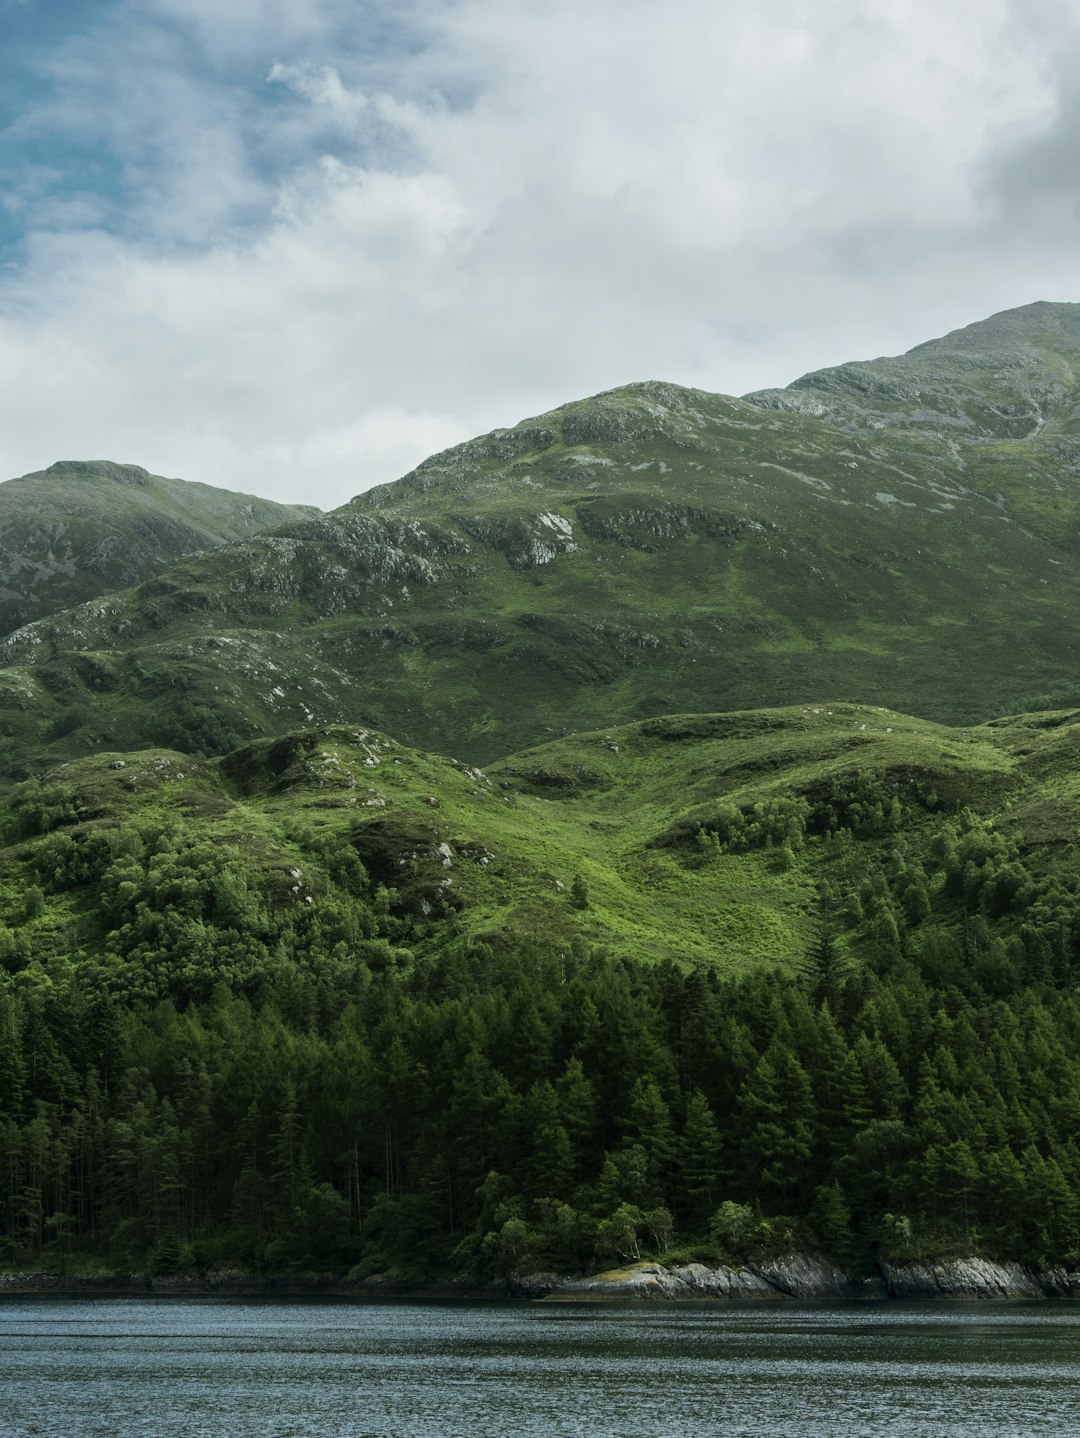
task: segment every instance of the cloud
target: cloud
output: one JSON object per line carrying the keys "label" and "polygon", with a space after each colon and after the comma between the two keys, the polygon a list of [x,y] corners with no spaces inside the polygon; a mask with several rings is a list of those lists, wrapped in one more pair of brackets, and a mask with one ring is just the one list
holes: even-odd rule
{"label": "cloud", "polygon": [[[1076,223],[1080,210],[1080,17],[1049,3],[1036,3],[1016,15],[1017,41],[1033,50],[1040,69],[1045,111],[1043,123],[1031,133],[1023,133],[1002,146],[986,166],[984,197],[987,204],[996,206],[1001,217],[1007,217],[1011,228],[1031,240],[1039,236],[1053,249],[1060,245],[1065,233],[1076,244]],[[1053,43],[1045,42],[1048,30]]]}
{"label": "cloud", "polygon": [[[811,10],[790,0],[762,0],[753,7],[680,0],[663,9],[643,0],[463,0],[362,6],[280,0],[133,0],[114,4],[51,49],[44,63],[53,82],[18,121],[14,140],[52,139],[62,157],[82,136],[100,157],[101,175],[21,170],[19,267],[0,283],[0,388],[7,474],[66,456],[107,456],[279,497],[333,503],[400,472],[435,448],[603,387],[650,376],[736,392],[787,381],[811,367],[906,346],[1010,304],[1076,295],[1080,270],[1069,194],[1073,30],[1049,2],[1035,27],[1004,0],[823,0]],[[1003,199],[1038,172],[1054,233],[1034,233]]]}

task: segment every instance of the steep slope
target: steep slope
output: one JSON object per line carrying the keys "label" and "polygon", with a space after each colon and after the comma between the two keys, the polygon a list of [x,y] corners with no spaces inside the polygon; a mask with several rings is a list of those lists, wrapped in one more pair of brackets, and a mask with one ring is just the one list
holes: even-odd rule
{"label": "steep slope", "polygon": [[191,482],[151,475],[139,466],[99,462],[62,461],[43,471],[0,483],[0,635],[58,611],[145,580],[184,556],[244,537],[296,515],[316,512]]}
{"label": "steep slope", "polygon": [[[1080,698],[1080,538],[1069,374],[1080,352],[1074,306],[1032,306],[891,360],[810,377],[785,392],[736,400],[657,383],[628,385],[433,456],[405,479],[362,495],[333,514],[183,562],[127,596],[105,599],[12,634],[0,650],[0,725],[14,774],[41,757],[158,743],[208,754],[301,724],[364,722],[410,743],[480,762],[544,738],[668,712],[746,708],[833,696],[959,723]],[[854,404],[862,392],[851,371],[889,378],[891,412]],[[1038,389],[1039,416],[1004,435],[985,417],[1024,403]]]}

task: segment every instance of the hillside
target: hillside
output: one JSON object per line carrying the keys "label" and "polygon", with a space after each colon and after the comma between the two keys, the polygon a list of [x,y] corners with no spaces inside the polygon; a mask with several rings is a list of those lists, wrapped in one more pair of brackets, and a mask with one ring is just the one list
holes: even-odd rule
{"label": "hillside", "polygon": [[806,374],[784,390],[765,390],[744,397],[764,408],[829,417],[856,431],[890,426],[951,431],[956,438],[973,437],[1021,440],[1041,436],[1062,441],[1080,436],[1080,378],[1075,367],[1080,344],[1080,305],[1039,302],[995,315],[919,345],[903,356],[851,363]]}
{"label": "hillside", "polygon": [[317,512],[195,483],[152,475],[138,466],[102,462],[61,461],[42,471],[0,484],[0,637],[25,624],[117,590],[138,584],[182,558],[252,534],[297,515]]}
{"label": "hillside", "polygon": [[590,398],[435,456],[401,481],[366,493],[336,512],[183,561],[136,589],[22,629],[0,650],[0,723],[12,772],[95,748],[161,745],[211,754],[297,725],[364,722],[417,745],[480,763],[544,738],[665,713],[818,701],[823,695],[961,723],[1075,699],[1080,627],[1080,556],[1070,366],[1078,357],[1076,307],[1035,305],[890,360],[811,375],[786,391],[737,400],[648,382]]}
{"label": "hillside", "polygon": [[[665,718],[548,743],[483,769],[406,748],[378,732],[344,726],[310,730],[256,743],[210,763],[160,749],[74,761],[22,786],[0,812],[0,867],[8,887],[0,895],[0,949],[16,943],[27,962],[70,966],[146,997],[194,997],[187,940],[148,958],[144,940],[169,928],[159,895],[145,916],[149,927],[135,945],[134,896],[117,911],[110,901],[117,863],[129,883],[128,857],[149,866],[160,842],[197,854],[208,873],[241,875],[237,914],[261,915],[252,935],[287,934],[298,916],[317,927],[328,913],[345,934],[375,933],[380,903],[394,940],[421,954],[453,942],[532,943],[541,934],[548,949],[590,942],[635,959],[690,961],[732,974],[767,965],[802,974],[819,938],[821,892],[835,895],[837,944],[847,964],[873,955],[876,929],[839,921],[849,897],[902,856],[921,874],[929,905],[919,933],[960,931],[966,912],[929,853],[944,825],[994,832],[980,863],[1023,865],[1026,886],[1075,881],[1072,816],[1080,796],[1075,770],[1080,717],[1063,713],[958,731],[867,706],[819,706]],[[231,945],[213,881],[187,918],[198,923],[200,951],[213,972],[215,947]],[[28,920],[24,894],[37,883],[54,895]]]}
{"label": "hillside", "polygon": [[585,1269],[653,1254],[742,1264],[819,1245],[850,1273],[958,1252],[1060,1267],[1080,1253],[1075,1125],[1080,1097],[1076,827],[1080,717],[1070,712],[957,731],[867,707],[822,706],[654,720],[541,746],[483,771],[407,749],[372,731],[338,726],[259,742],[211,763],[159,750],[82,759],[25,785],[0,808],[0,1173],[0,1252],[23,1265],[165,1273],[231,1269],[422,1279]]}

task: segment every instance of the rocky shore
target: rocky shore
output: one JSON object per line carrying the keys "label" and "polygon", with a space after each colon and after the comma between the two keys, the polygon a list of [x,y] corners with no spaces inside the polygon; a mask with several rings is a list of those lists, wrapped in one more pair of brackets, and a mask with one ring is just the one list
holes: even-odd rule
{"label": "rocky shore", "polygon": [[347,1296],[372,1299],[385,1298],[563,1301],[702,1300],[733,1302],[828,1300],[930,1301],[939,1300],[1032,1300],[1080,1297],[1080,1272],[1055,1267],[1039,1272],[1018,1264],[973,1257],[903,1264],[880,1259],[874,1275],[853,1281],[821,1255],[795,1253],[738,1266],[693,1264],[669,1265],[646,1261],[580,1279],[549,1273],[521,1274],[504,1283],[479,1284],[384,1278],[353,1279],[331,1276],[261,1276],[232,1271],[158,1276],[135,1274],[77,1276],[54,1273],[0,1273],[0,1297],[21,1294],[151,1296]]}
{"label": "rocky shore", "polygon": [[632,1299],[707,1299],[732,1301],[842,1299],[927,1301],[942,1299],[962,1300],[1080,1298],[1080,1274],[1058,1267],[1039,1273],[1015,1263],[1001,1263],[975,1257],[920,1263],[879,1262],[875,1275],[853,1281],[823,1257],[802,1253],[794,1253],[764,1262],[748,1262],[741,1266],[691,1264],[670,1266],[647,1262],[577,1280],[541,1274],[521,1278],[521,1288],[528,1296],[549,1301]]}

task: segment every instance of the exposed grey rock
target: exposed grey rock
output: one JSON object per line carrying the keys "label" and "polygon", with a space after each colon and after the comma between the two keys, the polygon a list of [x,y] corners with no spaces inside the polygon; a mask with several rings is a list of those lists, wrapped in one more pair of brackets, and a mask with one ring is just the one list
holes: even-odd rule
{"label": "exposed grey rock", "polygon": [[533,1274],[520,1279],[520,1288],[531,1296],[555,1299],[616,1299],[621,1298],[672,1299],[689,1298],[764,1299],[778,1297],[777,1291],[762,1278],[749,1270],[721,1266],[714,1268],[697,1263],[669,1268],[658,1263],[643,1262],[585,1278],[569,1279],[553,1274]]}
{"label": "exposed grey rock", "polygon": [[691,1264],[667,1266],[649,1261],[585,1278],[569,1279],[552,1274],[535,1274],[519,1279],[519,1288],[532,1296],[556,1299],[607,1299],[626,1298],[751,1300],[874,1297],[886,1297],[883,1283],[855,1284],[824,1258],[807,1254],[788,1254],[764,1264],[749,1263],[745,1266]]}
{"label": "exposed grey rock", "polygon": [[1046,1296],[1066,1298],[1080,1298],[1080,1272],[1070,1271],[1060,1266],[1044,1271],[1037,1276]]}
{"label": "exposed grey rock", "polygon": [[1068,1292],[1080,1297],[1080,1280],[1061,1269],[1053,1270],[1053,1274],[1039,1274],[1017,1263],[992,1261],[977,1256],[933,1262],[894,1263],[882,1259],[879,1265],[890,1296],[903,1299],[1036,1299]]}
{"label": "exposed grey rock", "polygon": [[765,1261],[748,1261],[745,1266],[691,1264],[667,1266],[646,1261],[584,1278],[570,1279],[553,1274],[534,1274],[516,1280],[516,1289],[529,1296],[554,1300],[589,1299],[681,1299],[704,1298],[737,1301],[776,1299],[896,1299],[914,1301],[945,1299],[975,1300],[1080,1298],[1080,1274],[1060,1266],[1038,1273],[1019,1264],[974,1257],[927,1262],[879,1262],[880,1276],[855,1282],[819,1254],[791,1253]]}
{"label": "exposed grey rock", "polygon": [[834,1297],[839,1298],[885,1296],[884,1284],[874,1279],[864,1284],[853,1282],[840,1270],[823,1257],[802,1253],[790,1253],[761,1264],[751,1263],[749,1268],[780,1294],[796,1298]]}

